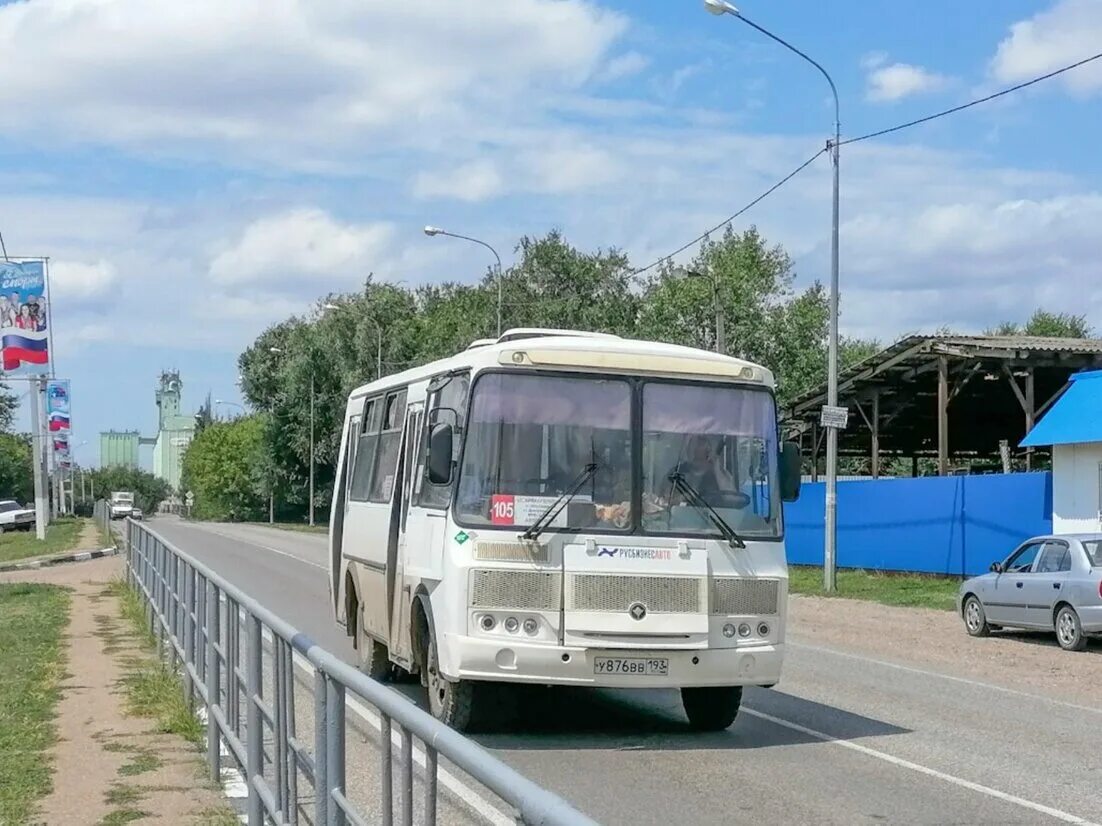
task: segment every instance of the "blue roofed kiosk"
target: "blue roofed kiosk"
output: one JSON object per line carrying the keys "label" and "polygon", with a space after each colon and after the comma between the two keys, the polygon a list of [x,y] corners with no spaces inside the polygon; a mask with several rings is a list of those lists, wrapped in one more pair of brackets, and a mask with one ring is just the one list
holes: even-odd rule
{"label": "blue roofed kiosk", "polygon": [[1052,446],[1053,466],[1053,529],[1055,533],[1102,532],[1102,369],[1072,374],[1064,392],[1021,443],[1021,447]]}

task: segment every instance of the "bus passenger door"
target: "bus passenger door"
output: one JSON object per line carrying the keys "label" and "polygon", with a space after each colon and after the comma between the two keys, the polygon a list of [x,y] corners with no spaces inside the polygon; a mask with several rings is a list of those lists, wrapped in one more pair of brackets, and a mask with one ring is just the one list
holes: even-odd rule
{"label": "bus passenger door", "polygon": [[399,477],[396,481],[395,496],[396,517],[398,521],[396,541],[392,543],[392,557],[388,562],[395,575],[391,612],[389,651],[390,657],[408,670],[411,666],[412,651],[410,628],[413,583],[408,575],[408,554],[407,529],[417,448],[420,443],[420,432],[422,424],[424,407],[423,403],[408,403],[407,413],[399,466]]}

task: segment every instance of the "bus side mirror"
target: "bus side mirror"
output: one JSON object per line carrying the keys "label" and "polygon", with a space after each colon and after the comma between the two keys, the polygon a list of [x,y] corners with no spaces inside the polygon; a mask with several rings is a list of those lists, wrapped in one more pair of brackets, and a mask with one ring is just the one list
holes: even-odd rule
{"label": "bus side mirror", "polygon": [[429,438],[427,465],[429,482],[436,485],[446,485],[450,483],[452,474],[453,440],[453,429],[451,425],[444,423],[438,423],[432,427]]}
{"label": "bus side mirror", "polygon": [[787,441],[782,444],[779,466],[780,486],[781,499],[786,502],[791,502],[798,499],[801,486],[802,458],[799,445],[795,442]]}

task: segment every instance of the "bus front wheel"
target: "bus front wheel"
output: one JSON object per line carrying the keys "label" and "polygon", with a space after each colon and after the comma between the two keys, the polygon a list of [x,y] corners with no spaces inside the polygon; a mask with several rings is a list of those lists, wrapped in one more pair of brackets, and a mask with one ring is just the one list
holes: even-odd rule
{"label": "bus front wheel", "polygon": [[439,660],[435,634],[429,629],[428,645],[423,646],[424,662],[422,667],[423,681],[427,690],[429,710],[435,718],[459,732],[469,731],[474,727],[476,720],[477,703],[479,684],[469,681],[450,681],[439,671]]}
{"label": "bus front wheel", "polygon": [[723,731],[732,725],[739,712],[742,696],[742,687],[702,687],[681,689],[682,704],[692,728],[698,731]]}
{"label": "bus front wheel", "polygon": [[362,612],[356,625],[356,642],[358,665],[360,671],[372,679],[382,683],[388,681],[392,675],[392,670],[387,646],[368,634],[364,626]]}

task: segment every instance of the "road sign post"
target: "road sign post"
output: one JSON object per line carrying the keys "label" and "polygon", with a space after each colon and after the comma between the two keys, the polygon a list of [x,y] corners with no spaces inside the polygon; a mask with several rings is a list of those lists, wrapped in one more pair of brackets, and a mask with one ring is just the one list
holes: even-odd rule
{"label": "road sign post", "polygon": [[[825,592],[834,592],[836,585],[836,489],[835,485],[836,477],[828,473],[828,481],[826,493],[826,519],[824,541],[823,583]],[[837,430],[844,430],[848,423],[848,408],[834,405],[824,405],[820,412],[820,426],[826,428],[829,438],[837,440]]]}

